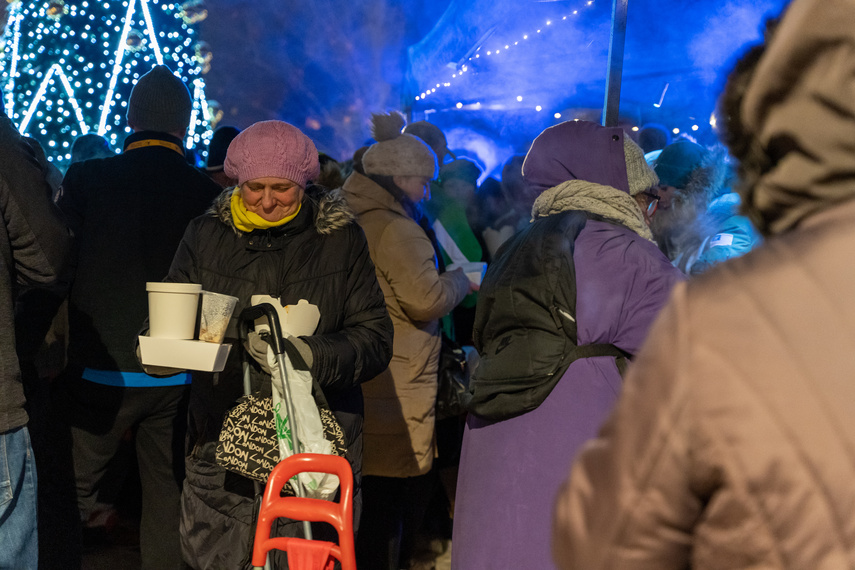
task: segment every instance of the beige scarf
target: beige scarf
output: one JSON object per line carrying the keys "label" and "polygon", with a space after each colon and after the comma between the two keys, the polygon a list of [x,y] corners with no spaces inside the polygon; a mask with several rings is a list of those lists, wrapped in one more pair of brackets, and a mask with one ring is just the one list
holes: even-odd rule
{"label": "beige scarf", "polygon": [[612,187],[581,180],[570,180],[542,192],[535,201],[532,210],[532,218],[536,219],[569,210],[580,210],[595,214],[624,226],[653,243],[653,237],[642,212],[635,199],[625,192]]}

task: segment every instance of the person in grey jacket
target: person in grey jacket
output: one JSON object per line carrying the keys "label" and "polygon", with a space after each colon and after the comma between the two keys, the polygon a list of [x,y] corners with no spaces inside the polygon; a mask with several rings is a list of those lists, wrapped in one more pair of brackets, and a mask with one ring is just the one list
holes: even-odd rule
{"label": "person in grey jacket", "polygon": [[28,417],[16,348],[14,320],[15,295],[19,286],[48,286],[58,279],[64,268],[71,242],[70,234],[58,211],[51,202],[51,189],[46,180],[46,173],[29,143],[21,135],[0,107],[0,210],[3,220],[3,229],[0,233],[0,255],[2,259],[0,282],[0,545],[0,568],[36,568],[38,563],[35,462],[27,426]]}

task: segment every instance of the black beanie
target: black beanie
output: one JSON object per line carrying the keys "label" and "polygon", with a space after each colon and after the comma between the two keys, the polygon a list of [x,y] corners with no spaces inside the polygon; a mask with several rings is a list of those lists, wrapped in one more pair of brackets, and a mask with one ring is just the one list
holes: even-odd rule
{"label": "black beanie", "polygon": [[179,132],[188,128],[192,109],[192,99],[184,82],[165,65],[157,65],[147,73],[140,77],[132,90],[128,104],[127,121],[134,129],[170,133]]}

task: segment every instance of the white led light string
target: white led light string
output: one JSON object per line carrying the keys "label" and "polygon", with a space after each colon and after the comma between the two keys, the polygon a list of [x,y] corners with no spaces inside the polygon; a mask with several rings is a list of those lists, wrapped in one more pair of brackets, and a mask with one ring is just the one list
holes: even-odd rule
{"label": "white led light string", "polygon": [[9,73],[8,75],[9,79],[5,89],[6,101],[5,105],[6,113],[11,118],[14,113],[14,83],[17,72],[17,64],[20,56],[18,50],[20,34],[20,21],[23,16],[20,13],[16,14],[17,10],[13,7],[14,12],[11,14],[13,35],[12,54]]}
{"label": "white led light string", "polygon": [[[152,44],[156,60],[158,65],[164,65],[163,57],[157,40],[148,6],[148,0],[141,0],[141,6],[146,24],[147,31]],[[124,47],[124,42],[121,46]]]}
{"label": "white led light string", "polygon": [[[199,142],[200,138],[199,134],[195,134],[196,128],[196,119],[198,112],[197,105],[193,105],[189,124],[191,132],[191,136],[188,136],[185,142],[185,146],[189,149],[193,147],[193,142]],[[199,101],[201,92],[201,98],[204,99],[203,88],[200,88],[201,79],[196,79],[194,82],[194,101]]]}
{"label": "white led light string", "polygon": [[126,41],[132,22],[132,16],[135,11],[135,4],[136,0],[130,0],[124,22],[124,26],[122,32],[119,43],[119,47],[115,57],[115,61],[108,89],[102,109],[102,112],[97,133],[103,136],[106,131],[106,121],[111,108],[116,85],[122,66],[122,61],[125,51]]}
{"label": "white led light string", "polygon": [[74,110],[80,127],[83,134],[88,133],[89,129],[86,125],[71,85],[65,73],[62,69],[60,65],[55,63],[50,68],[48,72],[44,77],[35,96],[31,102],[26,114],[19,128],[20,134],[25,134],[30,121],[38,106],[41,102],[45,92],[54,75],[58,74]]}
{"label": "white led light string", "polygon": [[[451,87],[454,81],[459,79],[471,70],[470,64],[463,64],[453,72],[451,78],[442,83],[436,83],[434,87],[428,88],[415,97],[415,101],[423,101],[439,89]],[[511,42],[505,43],[503,47],[492,49],[485,52],[485,57],[490,57],[502,53],[502,48],[506,52],[518,46],[522,41],[524,45],[531,34],[526,33],[522,35],[521,39]],[[468,58],[468,61],[473,62],[481,58],[481,47],[479,46],[473,55]],[[567,21],[569,17],[577,16],[582,12],[578,9],[562,17],[560,21]],[[545,27],[551,28],[553,23],[553,18],[545,21]],[[584,6],[589,7],[594,6],[594,0],[587,0]],[[536,29],[536,34],[541,34],[544,28]],[[464,107],[463,103],[459,103],[455,106],[459,109]],[[521,97],[518,96],[516,100],[521,101]],[[481,107],[476,102],[475,107]]]}
{"label": "white led light string", "polygon": [[60,69],[59,70],[60,78],[65,88],[79,124],[81,130],[81,134],[86,134],[89,132],[89,128],[86,124],[81,110],[77,100],[74,95],[72,87],[66,74]]}
{"label": "white led light string", "polygon": [[[555,23],[564,22],[581,14],[584,9],[594,5],[594,0],[587,0],[583,8],[574,10],[570,13],[557,19],[550,19],[545,21],[544,26],[536,30],[534,34],[525,33],[517,40],[500,44],[500,47],[484,51],[484,58],[494,58],[498,55],[505,53],[521,45],[525,45],[530,38],[543,33],[546,28],[553,29]],[[461,64],[452,74],[451,78],[426,89],[419,94],[415,96],[415,101],[424,101],[439,90],[450,87],[457,81],[461,79],[472,70],[471,64]],[[457,102],[453,107],[459,110],[464,109],[478,109],[487,108],[479,102],[468,104]],[[482,47],[479,46],[472,55],[466,61],[474,63],[482,59]],[[656,108],[660,108],[665,94],[664,90],[658,102],[652,104]],[[691,124],[690,128],[691,132],[697,132],[700,128],[698,124]],[[715,130],[716,124],[714,114],[710,119],[710,126]],[[540,105],[534,105],[533,109],[537,112],[541,112],[544,108]],[[675,127],[670,130],[674,135],[680,134],[681,130]],[[523,102],[523,98],[520,94],[514,98],[519,103]],[[552,115],[556,119],[561,119],[561,113],[556,112]],[[636,126],[631,129],[637,132],[640,128]],[[504,108],[500,106],[492,106],[496,108]],[[665,89],[667,92],[667,83]]]}

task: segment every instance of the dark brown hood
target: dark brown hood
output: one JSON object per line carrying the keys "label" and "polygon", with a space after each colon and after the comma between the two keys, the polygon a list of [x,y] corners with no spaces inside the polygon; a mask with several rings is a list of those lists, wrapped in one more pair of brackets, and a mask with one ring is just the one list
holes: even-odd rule
{"label": "dark brown hood", "polygon": [[777,234],[793,228],[808,216],[855,197],[855,26],[855,4],[849,0],[794,0],[776,31],[749,83],[741,107],[743,125],[768,156],[768,163],[755,180],[748,180],[743,193],[744,210],[765,234]]}

